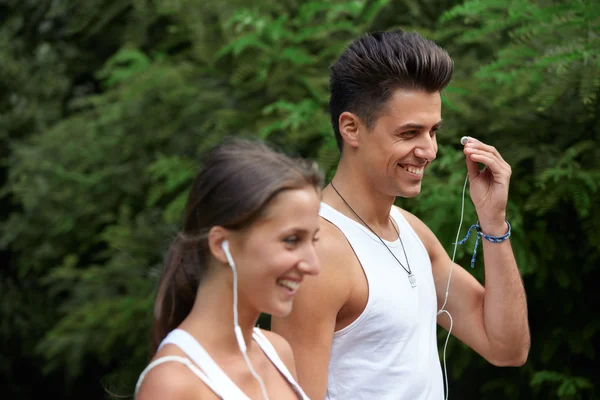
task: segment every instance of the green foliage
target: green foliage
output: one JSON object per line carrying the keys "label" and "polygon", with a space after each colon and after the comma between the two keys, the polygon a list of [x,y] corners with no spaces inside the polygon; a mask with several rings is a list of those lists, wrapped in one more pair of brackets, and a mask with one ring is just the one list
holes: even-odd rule
{"label": "green foliage", "polygon": [[584,390],[593,388],[593,384],[587,379],[582,377],[572,377],[551,371],[540,371],[535,373],[531,383],[532,386],[537,387],[542,385],[545,383],[559,384],[556,394],[558,399],[580,399],[583,397],[579,394]]}
{"label": "green foliage", "polygon": [[577,89],[580,101],[590,110],[590,116],[594,115],[594,106],[597,102],[597,94],[600,87],[600,59],[597,50],[600,46],[598,27],[600,23],[600,4],[594,0],[542,2],[534,2],[523,0],[503,2],[472,0],[453,8],[442,17],[443,21],[461,18],[469,28],[454,38],[458,43],[465,44],[479,43],[487,37],[509,37],[510,41],[497,52],[497,57],[481,66],[475,76],[490,84],[505,87],[518,87],[516,92],[508,92],[497,99],[507,101],[522,94],[519,88],[527,90],[527,96],[536,106],[536,111],[543,111],[554,105],[566,92]]}
{"label": "green foliage", "polygon": [[[340,1],[318,2],[309,1],[297,5],[295,11],[284,14],[267,12],[262,8],[241,8],[227,22],[226,27],[233,33],[227,38],[228,43],[216,54],[219,59],[227,57],[234,66],[231,76],[231,84],[250,93],[261,93],[260,117],[255,130],[261,138],[281,145],[285,149],[307,155],[315,148],[322,149],[316,155],[322,167],[329,170],[334,164],[337,152],[334,139],[330,132],[330,123],[327,111],[328,97],[328,78],[325,72],[347,41],[356,36],[372,23],[373,19],[387,3],[387,1],[366,2],[362,1],[346,2]],[[250,59],[254,67],[249,67]]]}

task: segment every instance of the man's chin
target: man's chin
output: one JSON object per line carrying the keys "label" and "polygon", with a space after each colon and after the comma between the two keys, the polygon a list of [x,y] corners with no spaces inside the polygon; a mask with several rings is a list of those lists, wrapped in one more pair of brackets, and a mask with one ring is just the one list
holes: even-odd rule
{"label": "man's chin", "polygon": [[419,195],[421,191],[421,186],[419,183],[418,187],[406,188],[398,192],[397,197],[405,198],[408,199],[413,198]]}

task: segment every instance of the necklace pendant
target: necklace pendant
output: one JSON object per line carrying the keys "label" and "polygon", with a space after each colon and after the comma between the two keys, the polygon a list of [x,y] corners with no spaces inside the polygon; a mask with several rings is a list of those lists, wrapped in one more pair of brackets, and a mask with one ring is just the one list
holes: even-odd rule
{"label": "necklace pendant", "polygon": [[408,274],[408,279],[410,284],[412,288],[415,288],[417,285],[416,278],[415,276],[412,272]]}

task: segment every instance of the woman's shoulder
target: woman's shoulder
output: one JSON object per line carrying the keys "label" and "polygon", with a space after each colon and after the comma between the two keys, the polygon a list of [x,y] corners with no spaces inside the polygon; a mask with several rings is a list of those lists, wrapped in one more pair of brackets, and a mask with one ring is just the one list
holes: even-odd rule
{"label": "woman's shoulder", "polygon": [[206,386],[192,368],[197,369],[197,367],[186,357],[168,346],[165,346],[162,350],[158,352],[151,362],[157,364],[145,373],[135,400],[182,399],[180,400],[196,399],[200,398],[205,399],[218,399],[211,389]]}

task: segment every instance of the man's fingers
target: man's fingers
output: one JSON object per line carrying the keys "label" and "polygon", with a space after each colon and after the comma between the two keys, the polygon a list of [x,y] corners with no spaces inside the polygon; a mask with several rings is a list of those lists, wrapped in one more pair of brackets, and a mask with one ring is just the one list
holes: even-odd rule
{"label": "man's fingers", "polygon": [[475,138],[471,137],[469,137],[469,139],[465,145],[465,148],[472,148],[489,152],[493,154],[501,160],[504,161],[504,160],[501,155],[498,151],[494,146],[488,145]]}

